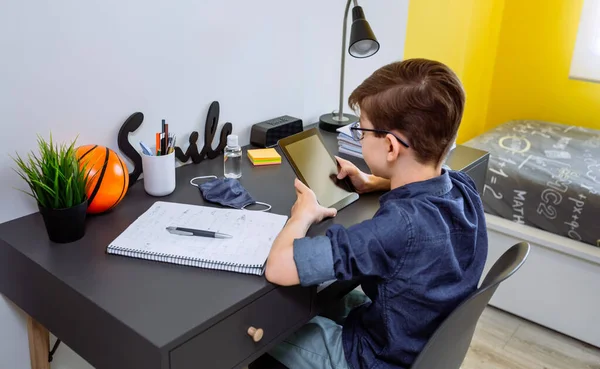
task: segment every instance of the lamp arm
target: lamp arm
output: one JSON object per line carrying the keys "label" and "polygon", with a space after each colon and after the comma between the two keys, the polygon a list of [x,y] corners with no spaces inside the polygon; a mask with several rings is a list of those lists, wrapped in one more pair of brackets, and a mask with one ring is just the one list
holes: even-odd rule
{"label": "lamp arm", "polygon": [[344,91],[344,82],[345,66],[346,46],[347,24],[350,6],[353,1],[356,7],[358,5],[357,0],[352,0],[348,0],[345,9],[343,24],[343,34],[341,56],[340,81],[340,93],[339,102],[338,119],[341,123],[343,120],[343,109],[344,101],[343,103]]}

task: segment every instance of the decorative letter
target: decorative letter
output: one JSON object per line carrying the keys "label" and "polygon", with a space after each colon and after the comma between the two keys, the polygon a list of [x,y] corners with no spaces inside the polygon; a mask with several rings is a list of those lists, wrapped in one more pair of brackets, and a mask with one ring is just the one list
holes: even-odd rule
{"label": "decorative letter", "polygon": [[219,104],[217,101],[213,101],[208,112],[205,127],[204,145],[201,151],[198,151],[197,142],[199,135],[197,131],[192,132],[189,141],[190,145],[184,154],[183,150],[179,147],[175,147],[175,155],[179,161],[186,163],[191,156],[193,163],[197,164],[204,160],[204,158],[213,159],[221,154],[226,146],[227,136],[232,133],[232,124],[229,122],[225,123],[221,131],[219,144],[216,149],[212,150],[212,145],[217,129],[220,110]]}
{"label": "decorative letter", "polygon": [[130,115],[120,128],[118,135],[118,146],[125,156],[129,158],[134,163],[134,169],[129,175],[129,187],[134,185],[142,172],[142,160],[141,156],[134,148],[129,141],[128,138],[129,133],[135,132],[142,124],[144,116],[141,112],[137,112]]}

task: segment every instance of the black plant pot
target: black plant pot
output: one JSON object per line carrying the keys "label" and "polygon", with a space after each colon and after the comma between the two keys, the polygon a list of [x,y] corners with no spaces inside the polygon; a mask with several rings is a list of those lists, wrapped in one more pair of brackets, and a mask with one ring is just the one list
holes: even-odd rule
{"label": "black plant pot", "polygon": [[43,218],[48,235],[50,240],[56,243],[69,243],[81,239],[85,233],[85,223],[88,204],[87,200],[82,203],[71,208],[59,209],[51,209],[43,207],[38,203],[38,207]]}

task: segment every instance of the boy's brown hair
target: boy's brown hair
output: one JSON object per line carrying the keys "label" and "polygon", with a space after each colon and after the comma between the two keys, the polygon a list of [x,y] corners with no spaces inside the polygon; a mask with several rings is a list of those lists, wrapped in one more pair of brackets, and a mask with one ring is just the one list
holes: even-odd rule
{"label": "boy's brown hair", "polygon": [[408,143],[415,153],[416,159],[423,164],[439,164],[446,154],[456,136],[462,117],[465,101],[465,94],[461,82],[453,71],[442,63],[425,59],[410,59],[389,64],[377,70],[354,90],[349,98],[349,104],[355,111],[359,110],[368,117],[375,129],[396,130],[407,136]]}

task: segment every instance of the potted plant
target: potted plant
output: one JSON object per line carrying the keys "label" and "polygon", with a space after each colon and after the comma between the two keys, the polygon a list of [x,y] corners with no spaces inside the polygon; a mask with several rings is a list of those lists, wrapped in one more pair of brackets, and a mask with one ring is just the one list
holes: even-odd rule
{"label": "potted plant", "polygon": [[85,233],[85,221],[88,202],[86,192],[89,180],[85,166],[80,166],[76,155],[75,140],[69,145],[54,145],[51,135],[49,142],[38,136],[38,143],[39,155],[32,151],[25,160],[17,154],[17,159],[13,158],[18,167],[16,171],[23,180],[28,184],[30,191],[24,191],[35,199],[43,219],[50,240],[57,243],[66,243],[75,241],[83,237]]}

